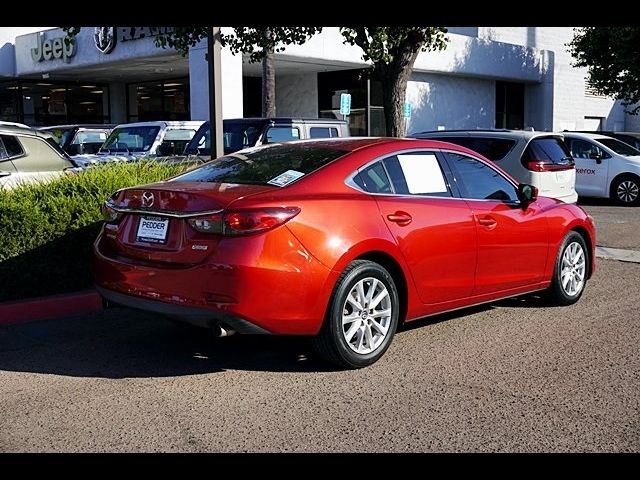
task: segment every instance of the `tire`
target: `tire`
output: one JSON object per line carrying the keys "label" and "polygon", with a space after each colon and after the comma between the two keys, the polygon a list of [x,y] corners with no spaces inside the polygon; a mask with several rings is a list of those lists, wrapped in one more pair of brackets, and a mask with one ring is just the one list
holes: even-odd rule
{"label": "tire", "polygon": [[579,233],[572,231],[567,235],[562,243],[555,261],[552,283],[548,293],[549,299],[551,304],[559,306],[566,306],[576,303],[582,295],[587,281],[588,273],[590,270],[590,261],[588,251],[585,240]]}
{"label": "tire", "polygon": [[[400,309],[398,291],[391,275],[379,264],[364,260],[355,260],[340,275],[330,299],[323,325],[318,335],[312,338],[312,345],[317,354],[325,360],[343,368],[352,369],[360,368],[373,364],[386,352],[397,329]],[[378,303],[372,308],[362,309],[362,292],[369,308],[371,300]],[[343,317],[347,317],[347,322],[343,324]],[[373,285],[372,299],[369,294]]]}
{"label": "tire", "polygon": [[631,175],[624,175],[615,179],[611,186],[610,196],[613,201],[621,205],[634,206],[640,205],[640,180],[638,177]]}

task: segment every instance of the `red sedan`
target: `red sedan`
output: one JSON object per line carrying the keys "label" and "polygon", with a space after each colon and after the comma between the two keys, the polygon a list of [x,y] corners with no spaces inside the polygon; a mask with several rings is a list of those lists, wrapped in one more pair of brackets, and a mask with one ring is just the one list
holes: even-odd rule
{"label": "red sedan", "polygon": [[568,305],[577,302],[594,270],[595,229],[592,218],[577,206],[538,196],[534,186],[519,184],[491,162],[464,147],[431,140],[354,138],[274,144],[242,151],[218,159],[163,182],[117,191],[105,204],[106,225],[95,244],[97,288],[108,302],[154,312],[215,329],[224,336],[227,332],[311,335],[319,355],[343,367],[354,368],[370,365],[385,353],[400,322],[544,289],[555,304]]}

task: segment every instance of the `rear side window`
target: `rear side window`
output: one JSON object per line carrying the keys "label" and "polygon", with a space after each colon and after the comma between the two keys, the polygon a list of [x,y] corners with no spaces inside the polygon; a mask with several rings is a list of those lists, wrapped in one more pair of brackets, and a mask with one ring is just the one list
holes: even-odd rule
{"label": "rear side window", "polygon": [[314,171],[348,153],[348,151],[329,148],[304,146],[304,147],[282,144],[255,148],[232,154],[210,161],[195,169],[172,179],[172,181],[229,183],[285,186],[299,178]]}
{"label": "rear side window", "polygon": [[268,143],[275,143],[291,141],[300,139],[300,135],[298,127],[272,127],[267,130],[266,139]]}
{"label": "rear side window", "polygon": [[[11,158],[23,155],[24,151],[20,143],[16,137],[8,135],[1,135],[0,137],[4,146],[4,154],[6,154],[6,158]],[[0,152],[0,159],[2,155]]]}
{"label": "rear side window", "polygon": [[328,138],[339,137],[337,128],[328,127],[310,127],[310,138]]}
{"label": "rear side window", "polygon": [[484,137],[432,137],[431,138],[442,141],[453,143],[470,149],[493,161],[500,161],[508,154],[516,143],[516,141],[507,139]]}
{"label": "rear side window", "polygon": [[565,164],[572,161],[571,153],[562,140],[557,137],[541,137],[532,139],[522,155],[522,162],[527,162],[542,161],[546,163]]}

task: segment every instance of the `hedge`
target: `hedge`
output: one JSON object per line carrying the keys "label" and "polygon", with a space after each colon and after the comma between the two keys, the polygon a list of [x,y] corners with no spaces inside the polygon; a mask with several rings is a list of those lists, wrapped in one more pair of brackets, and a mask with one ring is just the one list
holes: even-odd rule
{"label": "hedge", "polygon": [[168,164],[150,161],[130,163],[113,163],[89,168],[86,172],[77,175],[67,176],[45,183],[23,185],[13,190],[0,190],[0,302],[25,298],[69,292],[90,288],[93,283],[92,245],[102,226],[100,206],[108,196],[120,188],[158,181],[179,173],[187,167],[183,164]]}

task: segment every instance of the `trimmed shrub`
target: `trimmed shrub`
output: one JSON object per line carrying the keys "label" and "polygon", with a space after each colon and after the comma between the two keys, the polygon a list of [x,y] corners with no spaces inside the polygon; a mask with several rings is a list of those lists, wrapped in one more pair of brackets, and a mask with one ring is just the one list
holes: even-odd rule
{"label": "trimmed shrub", "polygon": [[188,167],[184,164],[142,161],[129,163],[113,163],[92,167],[80,175],[66,176],[47,183],[27,184],[12,190],[0,190],[0,302],[38,296],[69,292],[89,288],[93,285],[92,245],[100,230],[102,223],[100,206],[112,193],[121,188],[159,181],[180,173]]}

